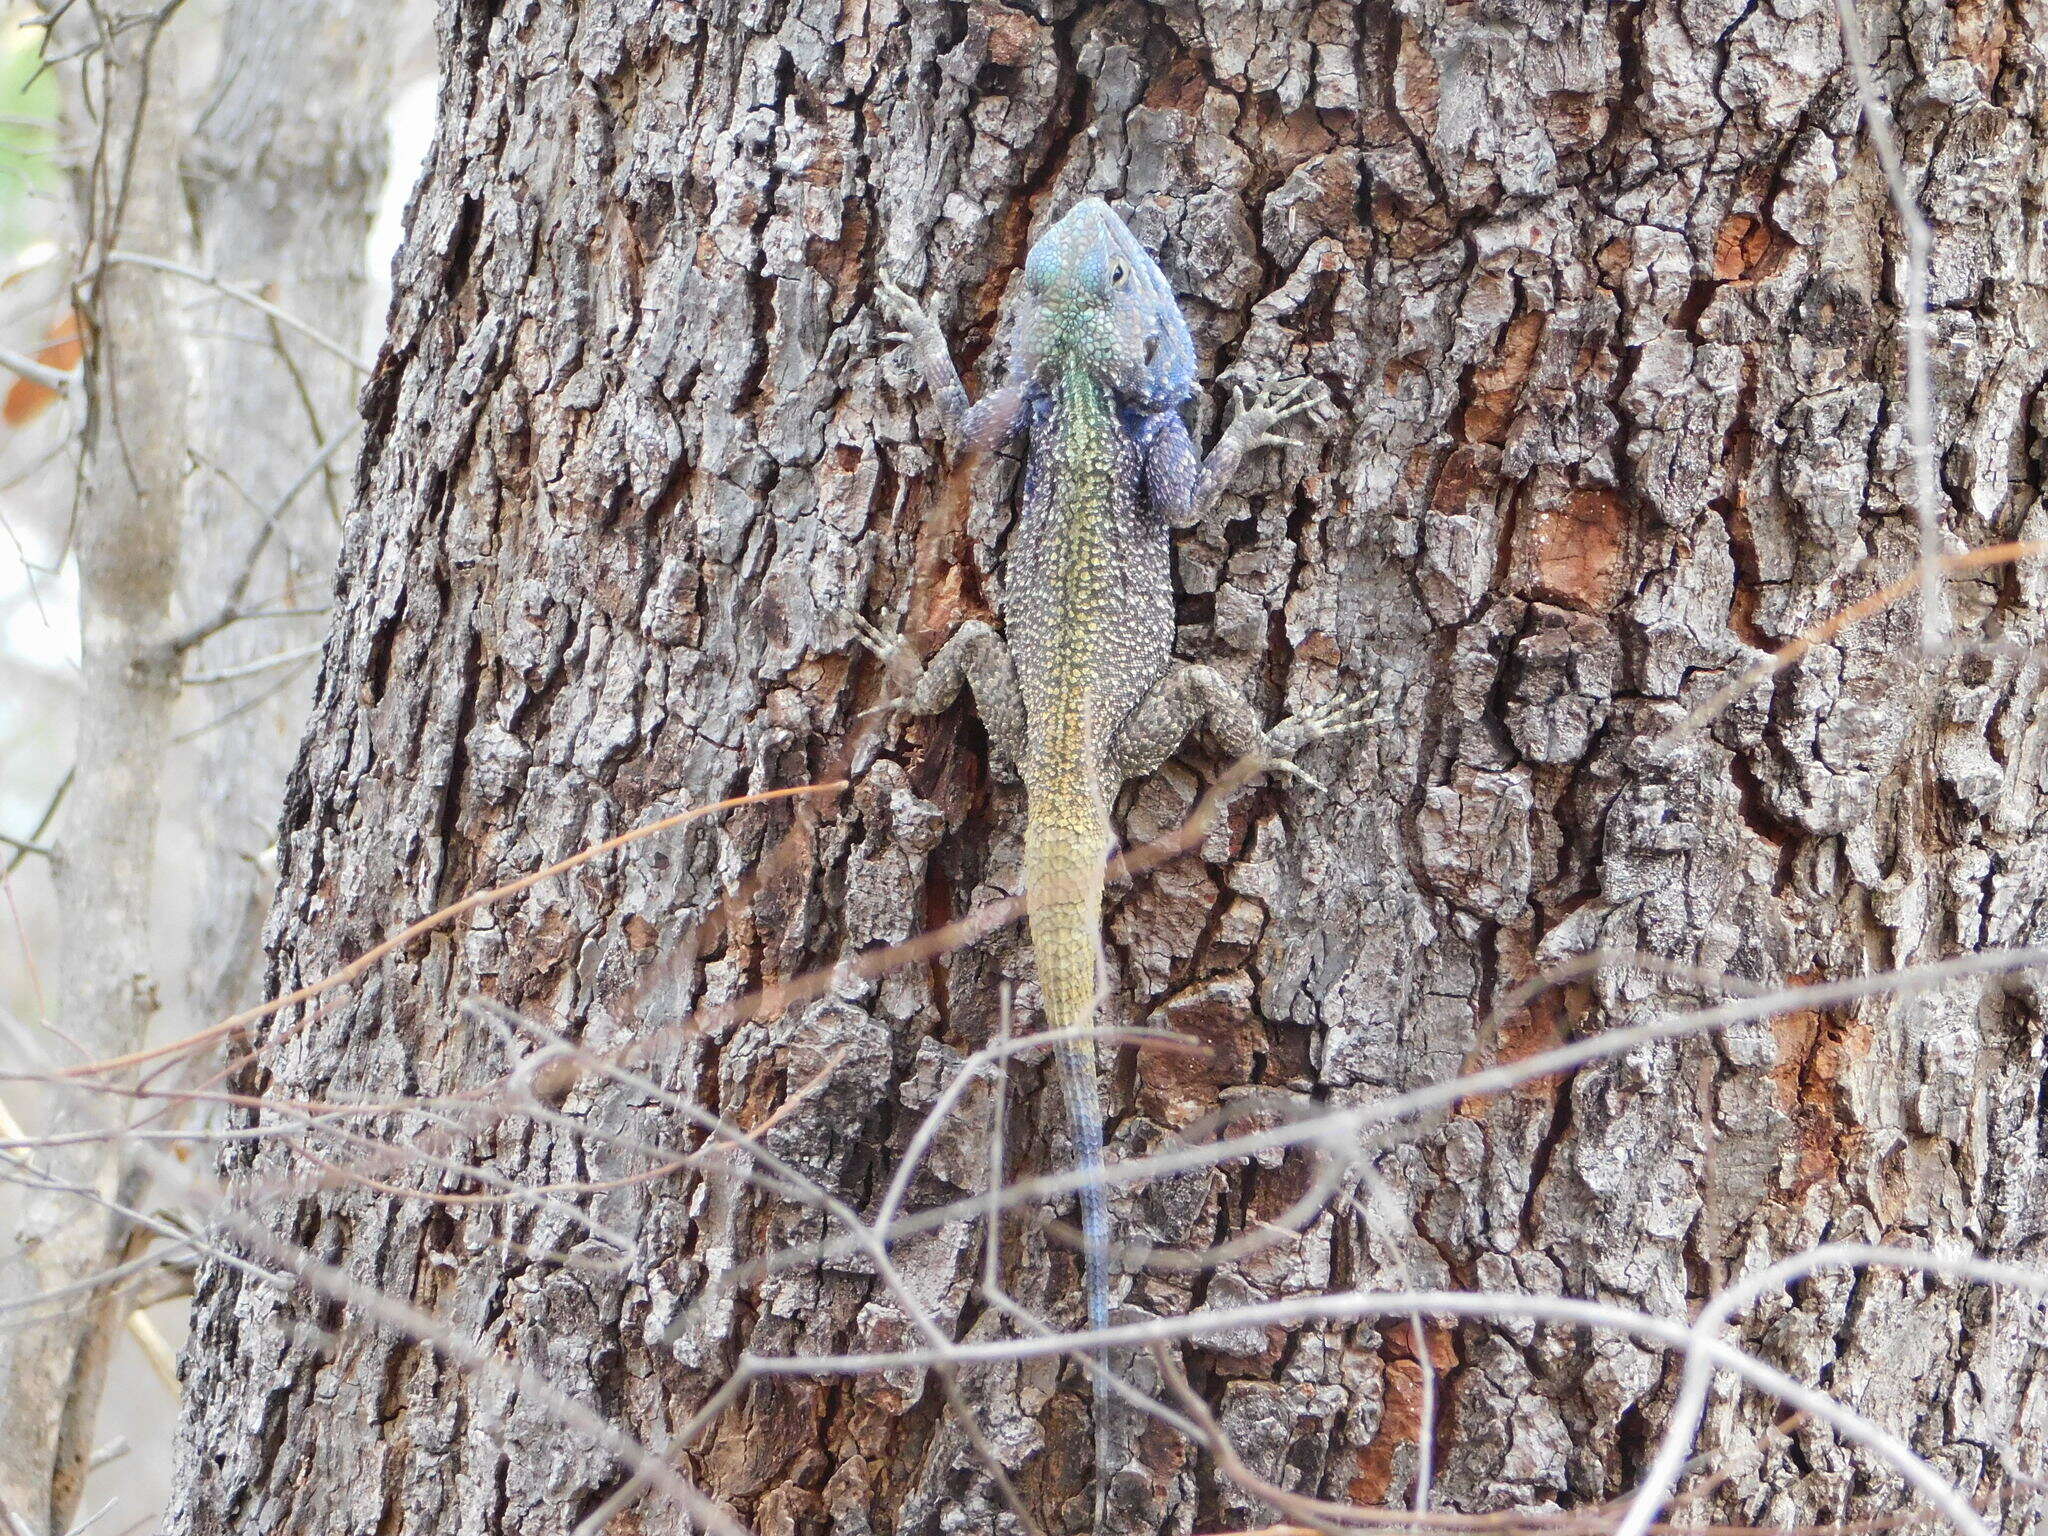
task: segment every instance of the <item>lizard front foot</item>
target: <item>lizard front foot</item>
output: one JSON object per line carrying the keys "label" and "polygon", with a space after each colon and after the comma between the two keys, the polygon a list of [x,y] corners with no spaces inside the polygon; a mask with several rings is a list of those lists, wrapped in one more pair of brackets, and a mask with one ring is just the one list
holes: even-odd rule
{"label": "lizard front foot", "polygon": [[891,279],[879,277],[874,289],[887,322],[895,328],[882,331],[879,340],[907,347],[922,369],[929,354],[943,359],[948,356],[943,333],[918,299]]}
{"label": "lizard front foot", "polygon": [[896,695],[858,713],[856,719],[901,709],[915,692],[923,671],[923,666],[915,651],[901,634],[886,631],[851,609],[841,609],[840,616],[848,625],[857,640],[880,661],[897,691]]}
{"label": "lizard front foot", "polygon": [[1297,440],[1277,433],[1274,428],[1296,417],[1320,415],[1331,404],[1327,388],[1314,378],[1303,378],[1287,384],[1262,386],[1255,390],[1240,384],[1238,410],[1230,428],[1247,453],[1262,447],[1301,447]]}

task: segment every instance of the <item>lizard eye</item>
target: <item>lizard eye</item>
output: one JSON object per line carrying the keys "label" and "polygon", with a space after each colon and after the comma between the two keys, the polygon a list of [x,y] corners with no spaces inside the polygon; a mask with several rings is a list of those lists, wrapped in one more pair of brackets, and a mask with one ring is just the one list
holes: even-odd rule
{"label": "lizard eye", "polygon": [[1120,262],[1112,267],[1110,274],[1111,285],[1115,287],[1122,287],[1127,281],[1129,274],[1128,268]]}

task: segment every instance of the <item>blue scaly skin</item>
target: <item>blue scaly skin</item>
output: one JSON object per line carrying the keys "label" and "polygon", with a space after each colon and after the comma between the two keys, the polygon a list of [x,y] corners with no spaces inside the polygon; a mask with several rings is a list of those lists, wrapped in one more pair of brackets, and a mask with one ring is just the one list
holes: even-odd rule
{"label": "blue scaly skin", "polygon": [[[1025,266],[1025,294],[1012,331],[1009,375],[1001,388],[972,406],[941,332],[912,297],[885,280],[878,289],[942,414],[948,438],[963,452],[988,451],[1029,430],[1023,499],[1005,570],[1005,637],[978,620],[963,624],[927,665],[900,640],[849,614],[861,640],[885,661],[902,691],[894,706],[917,716],[941,712],[969,685],[1001,770],[1020,773],[1027,795],[1024,874],[1031,937],[1048,1028],[1089,1026],[1097,1001],[1104,864],[1114,842],[1109,809],[1123,781],[1156,770],[1196,728],[1229,756],[1306,779],[1291,759],[1305,744],[1365,723],[1361,704],[1305,710],[1266,733],[1248,703],[1213,669],[1174,660],[1169,530],[1203,520],[1253,449],[1288,442],[1272,429],[1325,406],[1323,391],[1309,380],[1251,395],[1206,460],[1197,454],[1179,410],[1196,392],[1193,342],[1163,272],[1105,202],[1085,198],[1034,243]],[[1090,1327],[1109,1324],[1108,1226],[1101,1175],[1102,1124],[1094,1043],[1085,1038],[1057,1047],[1062,1089],[1079,1163],[1095,1175],[1081,1192]],[[1095,1419],[1097,1526],[1110,1477],[1105,1362],[1099,1360]]]}

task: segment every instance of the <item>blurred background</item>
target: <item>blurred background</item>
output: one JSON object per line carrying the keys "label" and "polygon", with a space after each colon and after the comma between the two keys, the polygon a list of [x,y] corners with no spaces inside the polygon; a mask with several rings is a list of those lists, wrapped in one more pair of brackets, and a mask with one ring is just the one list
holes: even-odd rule
{"label": "blurred background", "polygon": [[[334,7],[342,32],[325,41],[358,58],[351,106],[368,107],[381,143],[353,145],[325,197],[308,200],[362,247],[335,257],[360,273],[312,296],[286,262],[295,231],[265,227],[264,215],[299,217],[274,186],[335,162],[335,146],[363,125],[321,122],[310,95],[293,111],[288,29],[253,36],[250,7],[194,0],[179,8],[162,54],[187,136],[180,162],[194,227],[168,232],[189,269],[174,311],[193,385],[188,529],[181,620],[205,624],[219,583],[207,552],[218,547],[250,577],[238,608],[250,616],[192,649],[178,709],[155,883],[157,975],[188,978],[185,996],[159,998],[154,1038],[186,1032],[257,972],[278,772],[290,761],[319,649],[335,542],[354,474],[353,394],[362,378],[331,354],[376,357],[407,198],[434,130],[437,83],[429,0]],[[60,825],[77,724],[80,637],[75,547],[85,404],[6,370],[0,373],[0,882],[0,1064],[36,1064],[66,1050],[47,1025],[59,913],[45,847]],[[61,70],[45,67],[51,21],[37,5],[0,5],[0,350],[66,372],[80,361],[70,297],[80,249],[75,175],[94,150],[90,108],[67,114]],[[101,1456],[81,1508],[106,1511],[104,1530],[148,1527],[168,1488],[177,1402],[142,1328],[120,1333],[98,1434]],[[244,867],[248,911],[201,910],[192,898],[206,861],[224,852]],[[326,348],[240,298],[259,295],[292,316],[352,314],[357,323]],[[165,1352],[179,1348],[187,1303],[176,1296],[146,1311]],[[33,1090],[0,1083],[0,1110],[34,1130],[44,1111]],[[210,976],[194,957],[223,937],[233,958]],[[13,1230],[16,1185],[0,1180],[0,1233]],[[240,211],[210,193],[255,185]],[[205,419],[224,413],[230,430],[208,434]],[[278,271],[260,271],[264,247],[276,249]],[[225,796],[238,763],[254,770]],[[217,835],[224,815],[237,823],[232,838]],[[285,489],[262,486],[269,463]]]}

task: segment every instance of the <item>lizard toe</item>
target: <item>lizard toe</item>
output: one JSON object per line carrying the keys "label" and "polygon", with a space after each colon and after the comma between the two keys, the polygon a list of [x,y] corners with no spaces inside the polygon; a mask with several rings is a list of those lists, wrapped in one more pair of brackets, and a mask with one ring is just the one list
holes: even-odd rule
{"label": "lizard toe", "polygon": [[888,633],[863,616],[851,610],[841,610],[841,615],[853,631],[858,642],[886,664],[902,646],[902,636]]}
{"label": "lizard toe", "polygon": [[1313,377],[1303,379],[1286,388],[1284,393],[1268,402],[1281,421],[1305,414],[1312,415],[1329,400],[1327,389]]}
{"label": "lizard toe", "polygon": [[1267,772],[1285,776],[1318,793],[1327,793],[1327,787],[1323,782],[1302,768],[1288,756],[1277,756],[1267,760],[1263,766]]}

